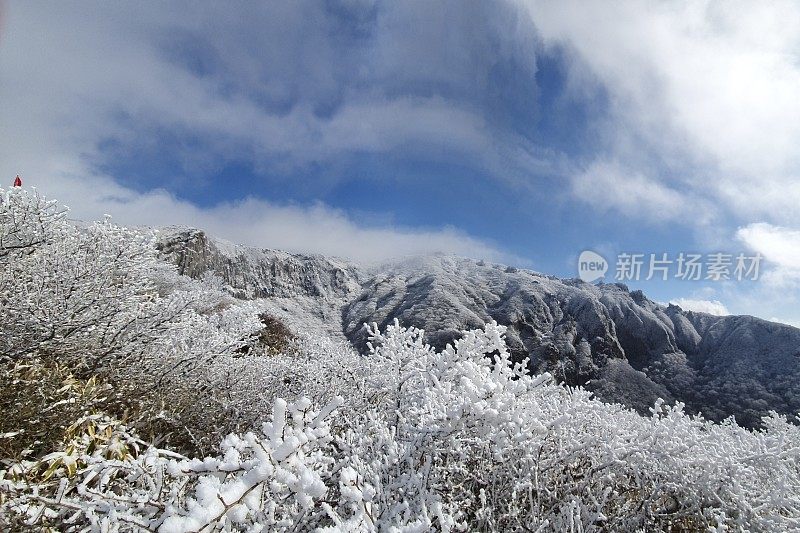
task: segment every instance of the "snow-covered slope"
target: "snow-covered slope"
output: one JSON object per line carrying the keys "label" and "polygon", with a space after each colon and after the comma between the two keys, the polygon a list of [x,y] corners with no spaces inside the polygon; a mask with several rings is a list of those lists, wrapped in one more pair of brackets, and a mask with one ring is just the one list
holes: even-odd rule
{"label": "snow-covered slope", "polygon": [[381,328],[397,318],[402,325],[424,328],[431,343],[440,347],[457,337],[462,330],[479,327],[491,319],[508,327],[508,344],[516,358],[530,356],[531,372],[548,371],[570,384],[584,385],[604,400],[620,402],[645,412],[659,396],[670,402],[677,400],[717,421],[734,414],[741,423],[752,426],[769,410],[792,414],[800,412],[800,329],[745,316],[720,317],[685,311],[673,304],[666,308],[619,284],[592,285],[576,280],[563,280],[530,271],[449,256],[417,258],[366,271],[343,261],[240,247],[209,238],[199,230],[164,230],[159,248],[187,274],[196,276],[210,270],[218,273],[240,298],[269,297],[284,318],[305,323],[314,320],[317,328],[333,335],[343,332],[358,349],[365,348],[364,322],[377,322]]}

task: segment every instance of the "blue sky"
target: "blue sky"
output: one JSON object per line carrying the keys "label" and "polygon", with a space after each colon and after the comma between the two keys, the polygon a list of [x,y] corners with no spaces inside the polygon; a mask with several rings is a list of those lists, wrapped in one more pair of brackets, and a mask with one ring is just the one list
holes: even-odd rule
{"label": "blue sky", "polygon": [[641,3],[501,1],[399,2],[332,0],[218,4],[137,2],[119,3],[10,1],[4,4],[0,42],[0,163],[3,176],[21,173],[27,182],[70,205],[76,218],[94,218],[108,211],[124,224],[194,224],[230,240],[255,245],[339,255],[366,262],[438,250],[516,264],[565,277],[575,276],[577,255],[590,248],[612,260],[617,253],[742,252],[765,255],[764,277],[757,283],[631,282],[659,302],[682,298],[683,305],[798,322],[800,195],[800,8],[791,2],[757,6],[729,2]]}

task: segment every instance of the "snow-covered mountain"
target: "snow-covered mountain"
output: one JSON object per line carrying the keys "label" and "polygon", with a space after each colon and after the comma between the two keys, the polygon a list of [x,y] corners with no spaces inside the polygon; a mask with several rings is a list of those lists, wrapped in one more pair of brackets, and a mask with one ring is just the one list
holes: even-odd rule
{"label": "snow-covered mountain", "polygon": [[417,258],[366,270],[346,261],[314,255],[304,255],[232,245],[194,229],[169,228],[161,231],[158,247],[166,258],[178,265],[180,272],[197,277],[208,271],[218,274],[238,298],[267,298],[276,313],[290,323],[313,327],[334,336],[344,335],[361,351],[365,346],[364,322],[377,322],[381,328],[397,318],[402,325],[424,328],[431,343],[440,347],[458,337],[460,330],[480,327],[491,319],[508,326],[507,341],[515,357],[530,356],[531,372],[548,371],[569,384],[585,386],[603,400],[623,403],[644,412],[660,397],[670,402],[678,401],[716,421],[732,415],[743,425],[754,425],[770,410],[788,414],[800,413],[800,329],[747,316],[714,316],[658,304],[620,284],[591,285],[578,280],[565,280],[522,269],[449,256]]}
{"label": "snow-covered mountain", "polygon": [[[119,227],[108,220],[75,227],[63,209],[32,191],[0,192],[0,350],[4,359],[0,372],[0,530],[204,531],[210,529],[289,531],[521,531],[644,531],[790,531],[800,525],[800,429],[796,417],[766,416],[762,432],[690,417],[682,408],[656,401],[645,417],[619,405],[598,401],[582,388],[568,389],[546,375],[530,375],[520,359],[570,382],[587,384],[605,397],[645,408],[649,397],[681,398],[750,416],[749,410],[791,408],[796,330],[740,318],[722,319],[663,308],[620,286],[595,287],[510,268],[444,256],[412,260],[367,270],[337,260],[241,248],[186,229],[162,231],[159,250],[194,281],[158,258],[148,231]],[[438,345],[462,334],[455,347],[438,351],[425,342],[423,329],[370,326],[370,349],[361,356],[350,344],[363,347],[362,320],[388,321],[392,318],[433,328],[429,337]],[[509,324],[457,331],[496,318]]]}

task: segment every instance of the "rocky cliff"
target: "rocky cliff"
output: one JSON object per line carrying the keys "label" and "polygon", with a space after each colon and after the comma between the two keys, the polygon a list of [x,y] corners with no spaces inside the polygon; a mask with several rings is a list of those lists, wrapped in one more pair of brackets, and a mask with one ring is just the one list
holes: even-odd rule
{"label": "rocky cliff", "polygon": [[191,228],[171,227],[160,230],[156,246],[163,257],[177,266],[180,274],[198,278],[206,272],[217,273],[234,291],[234,295],[244,299],[305,296],[332,299],[345,297],[360,289],[358,268],[347,262],[318,255],[292,254],[275,250],[250,248],[207,236],[205,232]]}

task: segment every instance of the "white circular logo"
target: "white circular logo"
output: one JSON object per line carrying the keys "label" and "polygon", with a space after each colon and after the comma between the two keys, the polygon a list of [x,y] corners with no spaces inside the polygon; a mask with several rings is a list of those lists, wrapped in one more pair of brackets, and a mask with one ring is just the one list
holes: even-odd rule
{"label": "white circular logo", "polygon": [[585,250],[580,255],[578,261],[578,270],[579,278],[585,282],[590,283],[602,278],[608,270],[608,263],[604,257],[593,251]]}

